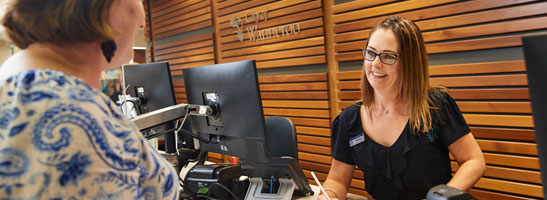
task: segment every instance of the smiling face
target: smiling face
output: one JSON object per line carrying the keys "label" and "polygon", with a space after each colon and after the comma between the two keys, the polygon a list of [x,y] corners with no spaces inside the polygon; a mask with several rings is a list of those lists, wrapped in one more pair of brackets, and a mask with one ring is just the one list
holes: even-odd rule
{"label": "smiling face", "polygon": [[[375,92],[396,92],[400,91],[401,85],[401,73],[400,56],[394,64],[384,64],[381,60],[379,55],[372,61],[364,60],[364,71],[368,82]],[[369,39],[367,49],[369,54],[373,54],[372,52],[378,54],[382,53],[399,54],[399,46],[400,46],[395,34],[391,30],[379,28],[373,33]]]}

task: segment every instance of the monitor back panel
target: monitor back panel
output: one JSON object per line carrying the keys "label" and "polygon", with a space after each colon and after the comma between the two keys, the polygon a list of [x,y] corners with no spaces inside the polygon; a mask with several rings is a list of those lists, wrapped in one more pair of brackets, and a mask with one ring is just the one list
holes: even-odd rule
{"label": "monitor back panel", "polygon": [[[532,112],[535,130],[536,140],[540,161],[540,165],[543,183],[547,183],[547,33],[543,33],[544,34],[528,35],[523,37],[524,54],[525,58],[530,95],[532,106]],[[547,187],[543,187],[544,194],[547,194]]]}
{"label": "monitor back panel", "polygon": [[214,126],[206,117],[190,116],[193,131],[208,139],[214,139],[210,134],[219,135],[221,139],[220,142],[200,143],[201,148],[205,151],[236,156],[258,162],[268,162],[269,159],[262,106],[258,82],[258,78],[254,61],[243,61],[237,62],[185,69],[183,71],[188,102],[190,104],[207,105],[203,93],[216,93],[218,97],[221,126]]}

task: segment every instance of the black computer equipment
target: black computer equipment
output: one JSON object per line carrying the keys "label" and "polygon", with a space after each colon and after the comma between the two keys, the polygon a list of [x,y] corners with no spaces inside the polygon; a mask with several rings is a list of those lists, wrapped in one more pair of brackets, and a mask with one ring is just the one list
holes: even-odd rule
{"label": "black computer equipment", "polygon": [[[546,79],[547,75],[547,33],[538,33],[540,34],[526,35],[523,38],[523,47],[528,79],[529,89],[532,107],[532,112],[534,124],[536,140],[540,162],[541,174],[543,183],[547,183],[547,83]],[[544,194],[547,194],[547,187],[543,187]]]}
{"label": "black computer equipment", "polygon": [[[157,63],[139,64],[125,65],[123,71],[124,83],[127,94],[138,98],[139,103],[135,102],[135,108],[139,115],[163,108],[171,106],[176,104],[176,101],[173,88],[170,70],[168,62],[159,62]],[[165,124],[156,126],[148,130],[143,132],[146,136],[159,134],[168,131],[168,133],[164,134],[165,142],[165,151],[168,153],[176,153],[175,144],[175,137],[173,132],[168,130],[174,129],[174,122],[170,122]]]}
{"label": "black computer equipment", "polygon": [[[252,182],[257,179],[272,180],[268,182],[274,182],[274,177],[277,184],[288,180],[294,183],[296,194],[313,194],[305,176],[297,161],[292,158],[270,158],[267,141],[270,136],[266,133],[264,116],[259,88],[256,65],[254,60],[250,60],[184,69],[183,73],[188,101],[190,105],[208,105],[213,111],[209,117],[197,116],[189,116],[192,132],[198,135],[207,141],[200,140],[199,145],[202,151],[212,152],[240,157],[242,173],[253,178]],[[187,175],[191,180],[185,180],[185,185],[202,185],[210,180],[196,184],[190,181],[200,181],[199,177],[203,177],[203,169],[199,174]],[[217,168],[205,171],[215,172],[232,168]],[[248,188],[261,190],[262,185],[254,186]],[[194,193],[202,188],[189,188]],[[291,196],[293,191],[291,186],[290,192]],[[214,179],[223,177],[211,177]]]}
{"label": "black computer equipment", "polygon": [[236,156],[244,159],[248,159],[256,162],[267,163],[270,157],[267,151],[268,147],[266,142],[267,138],[265,131],[262,103],[259,91],[258,79],[254,61],[243,61],[184,69],[183,73],[185,84],[188,104],[207,105],[211,106],[215,113],[213,117],[189,116],[192,129],[202,137],[209,140],[209,143],[200,142],[200,148],[204,151]]}
{"label": "black computer equipment", "polygon": [[207,198],[220,199],[243,199],[245,196],[245,191],[249,184],[244,182],[245,181],[238,182],[239,178],[242,174],[241,168],[239,165],[217,164],[212,165],[196,165],[190,170],[185,178],[184,185],[185,189],[194,197],[207,196]]}
{"label": "black computer equipment", "polygon": [[430,189],[428,193],[427,192],[426,200],[475,200],[477,199],[468,193],[452,187],[448,186],[444,184],[440,184]]}

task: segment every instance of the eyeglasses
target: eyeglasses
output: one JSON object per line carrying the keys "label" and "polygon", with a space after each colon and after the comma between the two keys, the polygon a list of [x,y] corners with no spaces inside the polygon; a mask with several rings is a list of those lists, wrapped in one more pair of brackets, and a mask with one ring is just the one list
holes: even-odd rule
{"label": "eyeglasses", "polygon": [[377,56],[379,56],[381,62],[384,64],[390,65],[395,64],[399,55],[394,53],[377,53],[373,51],[368,49],[363,48],[361,49],[363,58],[367,61],[374,61]]}

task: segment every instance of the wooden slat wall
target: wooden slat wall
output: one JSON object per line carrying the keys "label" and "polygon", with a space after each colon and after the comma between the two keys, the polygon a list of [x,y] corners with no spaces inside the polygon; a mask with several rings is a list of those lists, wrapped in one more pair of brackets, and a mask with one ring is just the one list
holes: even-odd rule
{"label": "wooden slat wall", "polygon": [[[484,153],[487,164],[487,172],[470,193],[481,199],[516,199],[543,198],[535,140],[524,64],[522,60],[501,62],[461,64],[430,67],[430,85],[443,85],[449,88],[448,92],[455,98]],[[388,15],[398,15],[414,21],[422,30],[428,54],[446,53],[522,46],[520,37],[527,33],[547,30],[547,2],[530,0],[500,0],[496,1],[480,0],[469,1],[447,0],[422,1],[418,0],[400,1],[384,0],[382,1],[352,1],[334,6],[333,11],[335,51],[335,60],[340,61],[363,60],[359,49],[364,47],[371,27]],[[360,99],[359,82],[361,71],[337,73],[338,111]],[[457,170],[457,163],[452,164]]]}
{"label": "wooden slat wall", "polygon": [[163,44],[155,46],[155,61],[169,61],[170,65],[171,73],[174,76],[182,75],[182,69],[200,66],[212,65],[215,64],[214,51],[213,34],[205,34],[173,42]]}
{"label": "wooden slat wall", "polygon": [[174,41],[164,42],[161,44],[156,44],[158,40],[190,32],[196,30],[212,26],[212,21],[211,4],[210,0],[173,0],[169,1],[163,0],[150,1],[149,19],[154,23],[150,23],[150,28],[153,44],[152,49],[153,61],[169,61],[173,76],[183,75],[181,69],[185,68],[215,64],[214,51],[214,35],[211,33],[207,33]]}
{"label": "wooden slat wall", "polygon": [[[330,122],[328,85],[326,72],[317,74],[280,75],[276,76],[260,76],[259,80],[265,116],[285,116],[291,119],[296,126],[299,156],[299,161],[310,183],[314,183],[310,171],[314,171],[321,178],[325,179],[331,164]],[[365,184],[362,180],[362,173],[358,172],[356,177],[352,182],[352,192],[363,195],[367,195],[363,190],[353,189],[360,188]]]}
{"label": "wooden slat wall", "polygon": [[[480,146],[484,153],[487,164],[487,170],[485,175],[475,186],[472,193],[487,199],[506,197],[523,198],[543,198],[538,160],[532,121],[530,101],[528,95],[521,98],[506,99],[505,96],[518,96],[506,90],[503,96],[462,96],[456,91],[464,90],[471,94],[475,90],[492,90],[510,88],[514,91],[523,90],[527,92],[527,85],[524,61],[507,61],[501,62],[430,66],[430,85],[442,85],[448,88],[448,92],[455,99]],[[359,86],[361,71],[338,72],[338,86],[340,99],[338,103],[340,108],[344,108],[356,102],[360,97]],[[453,170],[457,170],[457,163],[453,162]]]}
{"label": "wooden slat wall", "polygon": [[155,39],[167,37],[212,26],[211,4],[210,0],[155,0],[151,2],[151,20],[155,22],[151,25],[152,34]]}
{"label": "wooden slat wall", "polygon": [[[257,67],[261,69],[329,63],[330,81],[327,74],[316,74],[260,77],[260,81],[265,115],[284,115],[289,117],[298,125],[300,162],[308,176],[311,169],[323,180],[330,167],[330,123],[335,113],[361,97],[358,88],[360,72],[338,72],[338,62],[362,60],[359,49],[364,47],[371,27],[388,15],[398,15],[414,21],[422,28],[428,54],[447,54],[457,52],[468,52],[522,46],[520,38],[523,34],[547,30],[547,2],[538,0],[409,0],[405,1],[389,0],[361,0],[349,1],[324,9],[323,5],[333,5],[329,0],[149,0],[144,2],[148,14],[147,38],[151,43],[147,53],[151,61],[170,61],[173,76],[181,75],[183,68],[252,59],[257,60]],[[543,198],[539,170],[528,91],[523,61],[506,61],[502,62],[459,64],[430,67],[431,83],[445,85],[456,100],[484,152],[487,163],[487,172],[471,192],[480,199],[526,199]],[[300,23],[302,32],[289,36],[249,42],[246,29],[243,43],[235,36],[235,28],[230,26],[230,21],[236,16],[243,18],[250,12],[261,12],[268,8],[268,20],[255,23],[245,23],[245,27],[257,25],[259,30],[289,24]],[[207,27],[213,27],[215,32],[188,37],[167,43],[157,42]],[[361,172],[356,169],[349,192],[365,195]],[[182,82],[174,82],[178,103],[184,103],[186,98]],[[227,159],[224,155],[212,154],[210,160],[220,162]],[[325,41],[335,48],[328,53]],[[329,99],[328,86],[333,96]],[[457,164],[453,163],[453,168],[457,170]]]}
{"label": "wooden slat wall", "polygon": [[[326,63],[323,32],[323,25],[321,1],[317,0],[302,0],[280,1],[269,0],[255,1],[244,0],[240,1],[224,1],[214,0],[216,5],[214,11],[217,15],[215,27],[216,37],[219,47],[219,54],[218,63],[221,63],[253,59],[257,60],[257,68],[270,68],[292,66],[296,66]],[[247,28],[256,25],[258,26],[258,30],[273,28],[294,23],[300,23],[300,32],[289,36],[273,37],[271,39],[251,41],[248,33]],[[236,28],[230,26],[230,22],[234,17],[238,17],[244,20],[244,40],[241,42],[236,36]],[[265,11],[267,8],[267,21],[262,20],[257,23],[245,23],[245,18],[248,12],[252,11],[252,13]]]}
{"label": "wooden slat wall", "polygon": [[362,60],[359,50],[364,47],[371,27],[386,16],[394,14],[414,21],[422,29],[427,50],[429,54],[489,49],[522,46],[520,39],[523,34],[532,31],[547,30],[547,18],[546,13],[547,3],[543,1],[523,0],[501,0],[497,1],[479,0],[469,1],[447,0],[426,1],[413,0],[408,1],[389,3],[372,7],[373,3],[362,1],[356,1],[348,3],[363,8],[355,11],[343,4],[335,6],[334,22],[336,61]]}
{"label": "wooden slat wall", "polygon": [[[143,7],[145,11],[146,14],[144,32],[144,38],[147,43],[152,41],[151,29],[150,29],[152,22],[150,19],[150,1],[143,1]],[[145,55],[147,63],[151,62],[153,61],[153,57],[152,53],[153,51],[152,46],[147,45],[146,47],[146,51]]]}
{"label": "wooden slat wall", "polygon": [[176,99],[176,103],[178,104],[183,103],[187,103],[186,90],[184,85],[184,81],[179,81],[181,82],[173,82],[173,86],[175,94]]}

